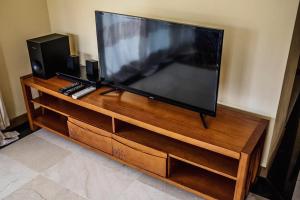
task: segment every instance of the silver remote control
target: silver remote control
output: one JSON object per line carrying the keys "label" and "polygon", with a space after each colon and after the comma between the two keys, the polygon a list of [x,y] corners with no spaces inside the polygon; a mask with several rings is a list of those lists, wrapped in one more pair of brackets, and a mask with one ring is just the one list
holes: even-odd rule
{"label": "silver remote control", "polygon": [[89,87],[88,87],[80,91],[73,94],[72,97],[73,99],[77,99],[83,96],[96,90],[96,87],[91,86]]}

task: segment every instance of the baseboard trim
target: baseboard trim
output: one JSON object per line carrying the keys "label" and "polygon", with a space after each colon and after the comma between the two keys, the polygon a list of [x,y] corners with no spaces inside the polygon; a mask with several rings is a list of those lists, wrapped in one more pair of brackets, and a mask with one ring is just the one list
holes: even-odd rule
{"label": "baseboard trim", "polygon": [[3,130],[3,132],[12,131],[14,130],[21,125],[27,123],[28,121],[27,113],[25,113],[21,115],[14,118],[10,120],[10,126]]}
{"label": "baseboard trim", "polygon": [[260,169],[258,177],[259,176],[265,178],[267,178],[268,173],[269,169],[269,167],[264,167],[260,166]]}

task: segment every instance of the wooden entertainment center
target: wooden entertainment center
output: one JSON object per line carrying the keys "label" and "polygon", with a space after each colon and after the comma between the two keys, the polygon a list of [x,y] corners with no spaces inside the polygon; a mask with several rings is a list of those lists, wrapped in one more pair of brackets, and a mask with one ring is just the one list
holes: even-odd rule
{"label": "wooden entertainment center", "polygon": [[[71,82],[54,77],[47,80],[41,79],[29,75],[21,78],[21,82],[31,130],[35,130],[40,127],[51,131],[67,139],[100,153],[129,166],[138,169],[147,174],[186,190],[207,199],[235,200],[244,199],[248,193],[251,185],[255,180],[259,167],[268,121],[222,106],[217,106],[217,118],[207,117],[208,129],[203,128],[199,114],[188,110],[127,92],[100,95],[99,93],[108,89],[103,87],[78,100],[73,99],[58,92],[59,88],[70,86]],[[31,92],[31,87],[39,90],[39,97],[33,98]]]}

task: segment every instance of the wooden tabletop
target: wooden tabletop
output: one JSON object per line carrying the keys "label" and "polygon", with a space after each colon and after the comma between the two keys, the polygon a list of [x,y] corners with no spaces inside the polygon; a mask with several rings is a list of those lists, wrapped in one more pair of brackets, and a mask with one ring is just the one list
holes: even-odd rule
{"label": "wooden tabletop", "polygon": [[23,79],[25,85],[32,87],[67,101],[107,115],[147,129],[176,139],[185,142],[217,152],[238,159],[241,152],[250,154],[260,137],[265,133],[268,121],[257,117],[222,106],[217,106],[217,117],[206,117],[209,128],[204,130],[198,113],[191,111],[165,103],[147,98],[142,96],[127,92],[123,92],[119,94],[111,93],[104,96],[99,94],[100,92],[109,89],[104,87],[98,89],[92,93],[77,100],[75,100],[70,97],[57,93],[58,89],[70,85],[70,82],[56,77],[46,80],[30,76]]}

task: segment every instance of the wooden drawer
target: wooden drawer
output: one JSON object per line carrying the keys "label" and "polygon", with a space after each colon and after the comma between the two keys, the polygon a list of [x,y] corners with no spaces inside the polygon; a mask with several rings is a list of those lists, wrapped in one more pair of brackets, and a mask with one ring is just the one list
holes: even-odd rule
{"label": "wooden drawer", "polygon": [[81,127],[75,124],[70,121],[68,121],[68,125],[69,133],[70,137],[74,139],[104,152],[112,155],[112,138],[97,134],[87,129]]}
{"label": "wooden drawer", "polygon": [[78,120],[71,117],[68,118],[69,122],[70,122],[78,126],[88,130],[92,132],[103,136],[110,137],[110,138],[112,137],[112,133],[109,132],[109,131],[102,129],[96,127],[88,124],[84,122]]}
{"label": "wooden drawer", "polygon": [[138,150],[126,145],[119,142],[113,139],[112,138],[113,150],[113,156],[122,160],[128,163],[143,169],[164,177],[166,177],[167,163],[167,158],[160,157],[146,153],[142,151]]}

